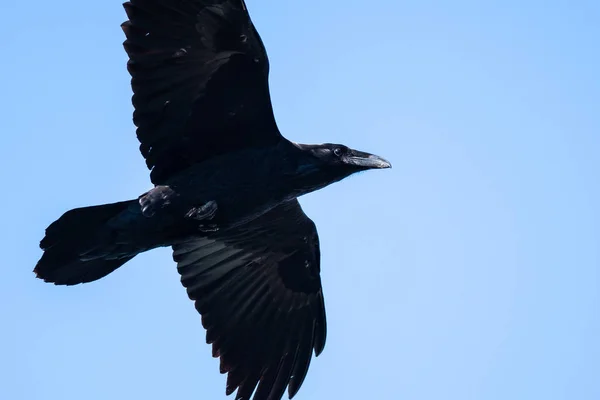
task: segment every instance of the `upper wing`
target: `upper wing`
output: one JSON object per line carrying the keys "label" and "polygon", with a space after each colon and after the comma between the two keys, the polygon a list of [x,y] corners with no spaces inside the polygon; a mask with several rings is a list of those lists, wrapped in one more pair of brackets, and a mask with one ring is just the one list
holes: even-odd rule
{"label": "upper wing", "polygon": [[197,238],[172,247],[182,281],[202,318],[202,322],[207,331],[207,343],[213,344],[213,356],[220,357],[222,373],[228,373],[226,392],[228,396],[238,388],[236,399],[248,400],[258,384],[253,400],[280,400],[287,385],[290,398],[296,394],[308,371],[313,349],[318,357],[324,347],[326,336],[326,319],[320,277],[320,256],[318,235],[314,223],[305,215],[297,201],[293,200],[277,207],[246,225],[206,238]]}
{"label": "upper wing", "polygon": [[124,47],[129,57],[128,70],[132,77],[134,119],[141,151],[151,172],[151,178],[154,184],[163,183],[171,175],[193,164],[215,155],[242,148],[277,142],[281,138],[273,114],[268,85],[269,60],[262,42],[252,23],[243,0],[132,0],[123,4],[129,19],[121,25],[126,35]]}

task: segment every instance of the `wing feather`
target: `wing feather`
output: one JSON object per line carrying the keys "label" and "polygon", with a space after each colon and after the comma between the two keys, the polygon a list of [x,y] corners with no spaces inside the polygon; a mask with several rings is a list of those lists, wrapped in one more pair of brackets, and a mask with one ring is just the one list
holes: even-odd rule
{"label": "wing feather", "polygon": [[174,174],[192,165],[214,156],[248,147],[273,144],[281,140],[273,115],[268,84],[269,61],[262,41],[253,24],[242,0],[132,0],[123,4],[128,18],[122,25],[126,38],[123,45],[129,58],[127,67],[131,76],[133,115],[142,154],[151,173],[151,178],[154,184],[164,183]]}
{"label": "wing feather", "polygon": [[198,238],[173,246],[173,257],[177,261],[182,283],[202,316],[202,323],[207,331],[206,340],[213,348],[213,356],[220,358],[220,372],[227,373],[226,394],[230,395],[237,390],[236,399],[249,400],[254,392],[253,400],[280,400],[287,388],[291,398],[297,393],[305,379],[313,353],[317,355],[324,349],[326,324],[323,295],[320,280],[320,257],[317,232],[314,224],[303,212],[298,202],[294,200],[279,206],[260,217],[241,226],[213,234],[208,238]]}

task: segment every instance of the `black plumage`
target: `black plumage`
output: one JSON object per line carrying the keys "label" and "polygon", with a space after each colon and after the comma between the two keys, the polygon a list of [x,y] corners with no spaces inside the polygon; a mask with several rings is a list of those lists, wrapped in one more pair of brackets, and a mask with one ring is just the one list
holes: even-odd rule
{"label": "black plumage", "polygon": [[319,239],[314,222],[304,214],[296,198],[363,170],[391,167],[384,159],[337,144],[303,145],[288,141],[279,132],[274,118],[268,87],[269,62],[265,49],[242,0],[133,0],[124,4],[129,20],[122,24],[133,92],[133,119],[154,187],[134,200],[70,210],[48,227],[40,245],[44,252],[34,270],[37,276],[47,282],[69,285],[93,281],[104,277],[140,253],[160,246],[171,246],[182,283],[199,312],[215,357],[221,357],[221,373],[228,373],[226,395],[237,390],[236,399],[279,400],[287,389],[291,399],[305,380],[313,352],[318,356],[325,346],[326,318],[320,275]]}

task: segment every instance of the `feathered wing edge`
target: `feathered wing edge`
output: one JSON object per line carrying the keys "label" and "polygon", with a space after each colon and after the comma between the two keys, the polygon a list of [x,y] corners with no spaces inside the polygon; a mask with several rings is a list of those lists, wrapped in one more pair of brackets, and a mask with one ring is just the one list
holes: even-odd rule
{"label": "feathered wing edge", "polygon": [[[309,270],[310,263],[315,261],[314,243],[308,243],[303,239],[308,238],[306,228],[314,230],[314,224],[303,224],[291,218],[297,216],[297,210],[273,210],[273,218],[265,218],[235,232],[230,232],[223,238],[200,238],[174,246],[174,256],[182,282],[202,318],[202,322],[207,331],[206,342],[213,345],[213,357],[220,357],[220,373],[228,373],[226,395],[232,394],[237,389],[236,400],[249,400],[255,390],[254,400],[280,400],[287,386],[290,399],[297,393],[305,378],[314,352],[317,357],[323,350],[326,337],[326,320],[323,294],[318,273]],[[300,227],[294,237],[282,236],[277,245],[268,245],[264,238],[280,232],[284,234],[291,232],[286,225]],[[297,284],[291,289],[282,275],[293,273]],[[286,245],[297,242],[294,250]],[[287,213],[291,219],[282,218]]]}

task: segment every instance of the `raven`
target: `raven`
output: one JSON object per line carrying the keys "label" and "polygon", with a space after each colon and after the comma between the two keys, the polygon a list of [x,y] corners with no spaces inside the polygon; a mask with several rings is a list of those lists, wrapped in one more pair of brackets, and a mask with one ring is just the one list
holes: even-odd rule
{"label": "raven", "polygon": [[111,273],[141,252],[163,246],[171,246],[181,281],[202,318],[207,343],[212,344],[214,358],[219,356],[221,373],[227,373],[226,396],[237,390],[236,399],[281,400],[287,387],[290,399],[297,393],[307,373],[313,353],[318,356],[325,346],[326,318],[320,276],[320,246],[315,223],[302,211],[297,198],[360,171],[392,167],[384,158],[335,144],[305,145],[289,141],[280,134],[273,114],[268,85],[269,61],[261,39],[250,19],[244,0],[133,0],[123,3],[128,19],[122,26],[133,95],[133,122],[154,187],[134,200],[69,210],[47,228],[39,247],[44,251],[34,270],[36,277],[61,286],[95,281]]}

